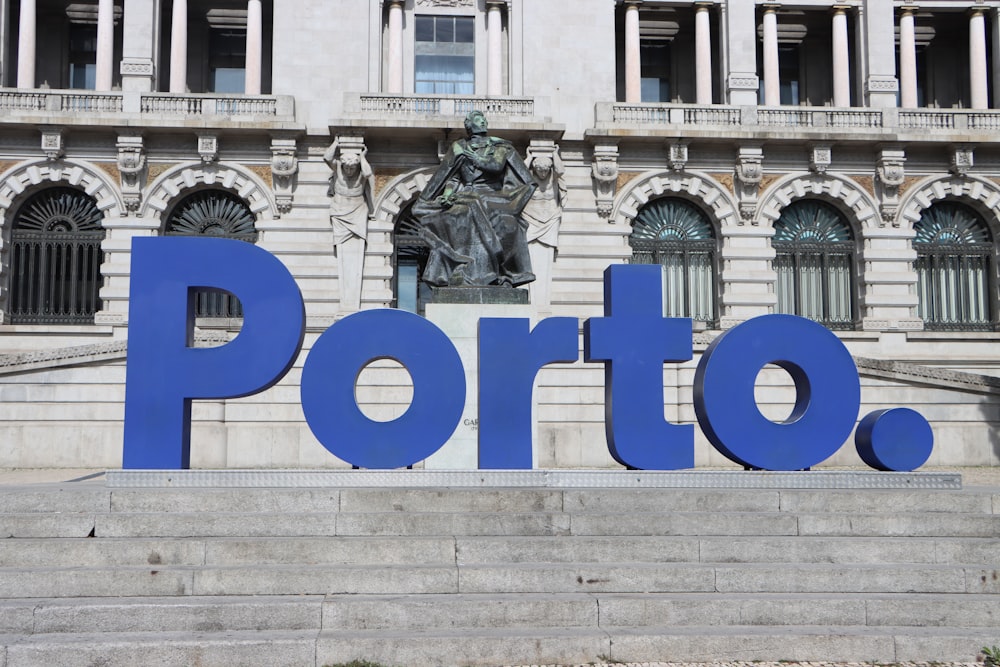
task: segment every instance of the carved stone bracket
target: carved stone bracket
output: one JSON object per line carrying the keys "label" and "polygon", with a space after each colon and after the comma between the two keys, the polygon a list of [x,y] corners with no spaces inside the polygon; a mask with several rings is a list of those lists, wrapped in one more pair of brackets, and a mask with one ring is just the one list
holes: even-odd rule
{"label": "carved stone bracket", "polygon": [[294,178],[298,170],[297,154],[297,141],[293,138],[276,138],[272,139],[271,148],[272,157],[271,164],[272,181],[277,210],[281,214],[288,213],[292,207]]}
{"label": "carved stone bracket", "polygon": [[958,177],[965,177],[974,164],[974,151],[972,146],[955,146],[952,151],[950,161],[949,171],[954,175]]}
{"label": "carved stone bracket", "polygon": [[735,176],[736,194],[739,202],[740,218],[743,223],[755,221],[757,209],[759,190],[763,175],[762,167],[763,149],[759,146],[739,146]]}
{"label": "carved stone bracket", "polygon": [[818,144],[811,147],[810,156],[810,171],[817,174],[824,174],[832,162],[832,154],[831,147],[827,145]]}
{"label": "carved stone bracket", "polygon": [[670,169],[676,171],[683,171],[688,161],[688,146],[686,142],[672,140],[668,142],[668,154],[667,159]]}
{"label": "carved stone bracket", "polygon": [[41,143],[41,149],[49,161],[54,161],[63,157],[65,153],[64,140],[64,130],[61,128],[50,128],[42,130]]}
{"label": "carved stone bracket", "polygon": [[592,166],[592,174],[594,182],[597,212],[601,217],[610,218],[617,187],[618,168],[618,147],[616,143],[603,143],[595,145]]}
{"label": "carved stone bracket", "polygon": [[125,209],[121,211],[123,216],[129,213],[134,213],[138,211],[141,205],[142,190],[145,180],[146,159],[144,149],[142,134],[134,135],[120,135],[116,146],[118,151],[117,158],[117,164],[120,176],[120,181]]}
{"label": "carved stone bracket", "polygon": [[887,148],[879,151],[876,168],[875,193],[880,203],[881,226],[888,224],[898,226],[899,191],[905,180],[905,151],[899,148]]}
{"label": "carved stone bracket", "polygon": [[218,139],[217,135],[210,133],[198,133],[198,152],[203,163],[208,164],[212,163],[218,160]]}

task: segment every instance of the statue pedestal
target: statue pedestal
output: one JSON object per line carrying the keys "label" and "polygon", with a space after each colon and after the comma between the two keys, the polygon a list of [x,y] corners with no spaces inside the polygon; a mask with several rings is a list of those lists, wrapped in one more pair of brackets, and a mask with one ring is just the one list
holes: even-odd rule
{"label": "statue pedestal", "polygon": [[506,287],[486,286],[478,287],[470,286],[468,287],[432,287],[432,303],[439,304],[450,304],[511,305],[525,305],[529,303],[529,290]]}
{"label": "statue pedestal", "polygon": [[[473,470],[478,468],[478,322],[482,317],[531,318],[532,310],[525,300],[523,304],[483,303],[443,303],[436,301],[425,306],[425,316],[438,327],[451,339],[458,351],[465,368],[466,386],[466,403],[462,418],[454,434],[442,448],[425,460],[424,467],[428,469],[460,469]],[[504,288],[439,288],[436,293],[440,290],[467,293],[467,296],[474,296],[469,291],[514,292],[527,293],[523,290]],[[533,465],[537,465],[537,451],[533,443]],[[534,407],[532,412],[534,424]]]}

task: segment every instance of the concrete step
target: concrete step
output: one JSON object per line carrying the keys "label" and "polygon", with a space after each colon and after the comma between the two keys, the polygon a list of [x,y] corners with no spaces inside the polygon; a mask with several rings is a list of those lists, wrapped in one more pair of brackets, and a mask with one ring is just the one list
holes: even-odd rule
{"label": "concrete step", "polygon": [[6,654],[5,667],[93,667],[97,665],[104,667],[171,667],[195,665],[199,667],[230,667],[237,665],[248,667],[298,667],[329,664],[316,661],[316,631],[275,631],[261,632],[253,630],[237,632],[189,632],[113,633],[19,636],[1,636]]}
{"label": "concrete step", "polygon": [[617,663],[751,661],[764,660],[814,662],[821,664],[836,662],[877,662],[957,660],[973,662],[979,647],[992,630],[987,628],[963,630],[927,628],[874,628],[843,626],[758,627],[742,626],[708,626],[621,629],[598,633],[581,629],[496,629],[475,631],[395,632],[387,631],[347,632],[323,631],[317,642],[317,665],[342,663],[363,655],[369,660],[392,665],[489,666],[519,664],[587,664],[599,659]]}
{"label": "concrete step", "polygon": [[399,565],[413,563],[452,565],[539,563],[713,563],[952,564],[990,566],[997,561],[997,540],[989,538],[920,538],[757,536],[747,537],[650,536],[612,537],[590,536],[481,536],[401,537],[328,536],[324,537],[81,538],[31,538],[0,540],[0,568],[45,567],[212,565],[216,566],[301,564],[312,565]]}
{"label": "concrete step", "polygon": [[995,569],[946,565],[873,564],[857,565],[789,563],[785,564],[609,563],[527,563],[480,565],[339,565],[175,566],[51,568],[0,568],[0,598],[135,596],[372,594],[480,593],[679,592],[770,593],[958,593],[989,594],[1000,593],[1000,585],[992,577]]}
{"label": "concrete step", "polygon": [[133,512],[60,514],[8,513],[0,515],[0,536],[24,538],[43,537],[131,537],[411,536],[525,535],[636,536],[758,536],[957,537],[991,538],[1000,535],[1000,514],[897,513],[893,514],[834,514],[775,512],[732,513],[688,512],[620,514],[616,513],[516,512],[363,512],[297,513],[275,512]]}
{"label": "concrete step", "polygon": [[654,594],[646,593],[566,594],[474,594],[402,596],[328,596],[323,603],[323,630],[432,630],[436,628],[547,627],[597,627],[606,628],[672,626],[781,626],[820,625],[841,626],[996,627],[1000,617],[1000,595],[977,596],[918,594],[867,595],[849,594],[722,594],[718,593]]}
{"label": "concrete step", "polygon": [[996,627],[1000,617],[1000,596],[912,595],[901,594],[885,595],[723,594],[715,593],[667,594],[503,594],[478,594],[279,596],[201,596],[150,598],[86,598],[7,600],[0,603],[0,634],[65,634],[111,632],[217,632],[291,630],[389,630],[426,631],[463,628],[603,628],[607,630],[664,626],[831,626]]}
{"label": "concrete step", "polygon": [[321,627],[323,596],[201,597],[89,598],[6,600],[0,603],[0,634],[18,633],[22,635],[139,632],[216,632],[310,630],[318,631]]}

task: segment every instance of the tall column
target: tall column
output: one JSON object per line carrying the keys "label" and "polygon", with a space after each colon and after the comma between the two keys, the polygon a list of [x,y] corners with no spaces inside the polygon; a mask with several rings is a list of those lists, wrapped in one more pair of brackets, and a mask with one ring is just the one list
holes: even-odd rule
{"label": "tall column", "polygon": [[18,39],[18,61],[17,88],[35,88],[36,17],[36,5],[35,0],[21,0]]}
{"label": "tall column", "polygon": [[501,8],[504,3],[497,1],[487,1],[487,10],[488,47],[487,56],[487,95],[494,96],[502,95],[503,90],[502,77],[502,19]]}
{"label": "tall column", "polygon": [[171,29],[171,39],[170,80],[169,93],[183,93],[187,92],[186,72],[187,68],[187,0],[173,0],[173,7]]}
{"label": "tall column", "polygon": [[710,26],[710,8],[713,3],[705,2],[696,3],[695,39],[696,43],[696,104],[709,104],[713,103],[712,88],[712,50]]}
{"label": "tall column", "polygon": [[261,0],[248,0],[247,17],[247,33],[244,92],[248,95],[261,95],[263,25]]}
{"label": "tall column", "polygon": [[780,87],[778,49],[777,22],[776,5],[764,5],[763,24],[763,54],[764,76],[764,105],[769,106],[776,106],[780,104]]}
{"label": "tall column", "polygon": [[387,92],[397,94],[403,93],[403,6],[402,0],[390,0],[388,19],[389,28],[388,45],[388,67]]}
{"label": "tall column", "polygon": [[970,79],[971,87],[971,109],[988,109],[988,75],[984,8],[977,7],[971,10],[969,28]]}
{"label": "tall column", "polygon": [[96,53],[95,90],[100,91],[110,91],[112,86],[113,70],[114,36],[114,0],[99,0]]}
{"label": "tall column", "polygon": [[641,102],[641,74],[640,51],[639,6],[640,2],[626,1],[625,6],[625,101],[629,103],[636,103]]}
{"label": "tall column", "polygon": [[915,27],[914,14],[916,7],[912,6],[905,6],[901,8],[900,21],[900,50],[899,54],[900,70],[900,106],[904,108],[915,108],[917,104],[917,84]]}
{"label": "tall column", "polygon": [[833,70],[833,107],[850,107],[850,83],[849,70],[850,66],[848,40],[848,30],[846,10],[847,6],[835,6],[832,21]]}

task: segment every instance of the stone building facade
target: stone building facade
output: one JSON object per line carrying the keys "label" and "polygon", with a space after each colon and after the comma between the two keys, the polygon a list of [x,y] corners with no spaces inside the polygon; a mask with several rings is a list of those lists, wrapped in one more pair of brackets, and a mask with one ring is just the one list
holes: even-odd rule
{"label": "stone building facade", "polygon": [[[1000,310],[997,242],[1000,232],[1000,2],[972,0],[891,1],[599,0],[0,0],[0,467],[120,466],[132,238],[169,234],[218,234],[258,244],[289,266],[305,297],[308,324],[302,358],[320,333],[352,310],[358,287],[360,308],[422,309],[426,294],[417,281],[423,251],[413,234],[409,209],[471,109],[487,113],[491,133],[512,141],[528,159],[558,164],[560,225],[542,239],[551,279],[531,289],[535,316],[592,317],[603,313],[602,274],[610,263],[651,262],[665,266],[666,313],[695,321],[695,360],[664,368],[665,418],[694,423],[691,386],[699,354],[717,334],[757,315],[779,312],[805,315],[834,329],[854,355],[862,377],[863,412],[906,404],[928,416],[938,439],[932,465],[1000,464]],[[195,403],[191,463],[197,467],[344,466],[319,445],[304,422],[297,391],[302,359],[273,389],[249,398]],[[581,362],[542,369],[536,391],[538,463],[544,467],[615,466],[604,443],[603,368]],[[358,274],[350,277],[331,226],[331,179],[340,158],[361,155],[370,176],[372,201]],[[406,372],[382,362],[364,371],[357,390],[358,402],[376,419],[397,416],[409,402]],[[224,294],[199,295],[198,345],[220,345],[240,329],[240,304]],[[757,381],[760,410],[775,420],[788,415],[795,392],[783,371],[768,368]],[[698,465],[726,463],[698,436]],[[848,444],[829,463],[859,463]]]}

